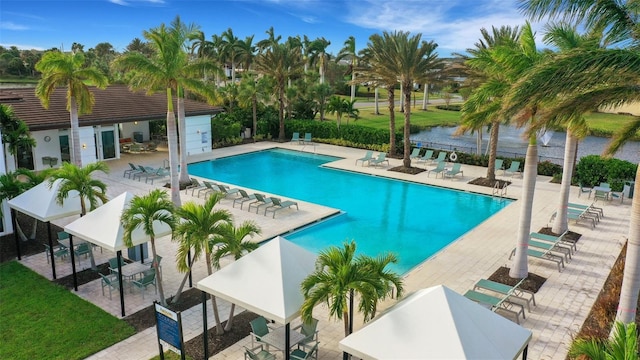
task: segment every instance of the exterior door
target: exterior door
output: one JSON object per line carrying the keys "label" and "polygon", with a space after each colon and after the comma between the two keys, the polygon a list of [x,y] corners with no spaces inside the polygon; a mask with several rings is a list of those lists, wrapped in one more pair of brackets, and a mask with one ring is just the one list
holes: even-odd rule
{"label": "exterior door", "polygon": [[71,162],[70,161],[70,147],[69,136],[67,135],[60,135],[59,137],[60,145],[61,157],[61,161]]}
{"label": "exterior door", "polygon": [[103,159],[112,159],[116,157],[115,140],[114,130],[109,130],[107,131],[102,131],[101,133],[102,147],[102,151]]}

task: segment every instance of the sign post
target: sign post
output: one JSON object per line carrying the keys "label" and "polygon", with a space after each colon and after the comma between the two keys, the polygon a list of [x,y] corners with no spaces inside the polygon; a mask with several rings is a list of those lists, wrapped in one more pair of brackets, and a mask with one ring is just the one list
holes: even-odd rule
{"label": "sign post", "polygon": [[160,359],[164,360],[164,351],[163,346],[165,346],[176,353],[180,355],[182,360],[185,360],[184,344],[183,337],[181,319],[181,314],[172,311],[162,306],[158,303],[154,301],[156,324],[158,343],[160,354]]}

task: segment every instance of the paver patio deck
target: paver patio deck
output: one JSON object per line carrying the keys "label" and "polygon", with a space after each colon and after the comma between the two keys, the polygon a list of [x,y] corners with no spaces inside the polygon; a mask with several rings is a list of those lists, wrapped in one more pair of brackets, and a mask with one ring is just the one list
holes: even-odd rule
{"label": "paver patio deck", "polygon": [[[630,199],[623,204],[615,201],[604,204],[605,216],[593,230],[587,223],[569,225],[571,230],[582,234],[575,257],[560,274],[553,263],[529,259],[529,271],[549,279],[536,295],[536,305],[521,324],[534,333],[529,348],[529,359],[564,359],[573,334],[579,330],[599,292],[627,236],[630,216]],[[487,277],[502,265],[510,266],[509,253],[515,244],[520,210],[520,201],[514,202],[408,273],[404,276],[406,292],[441,284],[461,293],[471,288],[478,279]],[[416,175],[411,175],[387,171],[388,168],[400,165],[402,160],[390,159],[390,165],[376,168],[354,166],[355,160],[365,155],[363,150],[321,144],[309,145],[286,143],[262,142],[218,149],[207,155],[190,157],[189,163],[276,147],[319,153],[344,158],[328,165],[332,167],[490,195],[492,189],[467,184],[469,180],[486,175],[486,168],[463,165],[464,177],[441,179],[428,178],[426,172]],[[338,210],[293,199],[300,204],[300,211],[281,211],[275,219],[231,207],[232,201],[227,199],[219,205],[233,214],[236,224],[246,220],[255,220],[264,232],[256,241],[273,237],[330,215]],[[108,185],[108,195],[112,198],[125,191],[141,195],[165,182],[159,181],[152,185],[122,177],[128,162],[150,166],[161,166],[168,153],[160,151],[148,154],[123,154],[122,159],[107,162],[112,171],[107,175],[99,175]],[[94,355],[89,359],[149,359],[157,354],[156,331],[152,327]],[[560,184],[551,184],[548,177],[538,176],[532,214],[531,231],[536,231],[547,224],[557,205]],[[329,319],[326,306],[317,306],[313,316],[319,319],[320,359],[339,359],[338,342],[344,337],[342,322]],[[157,240],[158,253],[164,257],[162,264],[166,296],[175,294],[183,275],[178,273],[172,260],[177,245],[166,237]],[[79,287],[78,296],[94,303],[115,316],[120,316],[120,303],[115,295],[113,301],[101,294],[100,284],[99,280]],[[201,305],[182,313],[186,341],[202,333]],[[126,313],[131,314],[151,304],[155,298],[149,289],[143,301],[139,291],[125,293]],[[51,277],[51,270],[42,253],[22,259],[22,263],[45,276]],[[217,359],[243,359],[242,347],[251,341],[247,338],[213,357]],[[522,178],[509,178],[512,182],[508,189],[507,197],[518,200],[522,194]],[[70,261],[57,262],[56,268],[59,278],[71,273]],[[195,264],[193,276],[194,284],[206,276],[204,264]],[[104,262],[115,254],[105,251],[94,251],[97,263]],[[578,189],[572,188],[570,202],[589,203],[587,199],[577,197]],[[204,202],[182,191],[181,201]],[[63,227],[76,218],[66,218],[54,223]],[[357,331],[362,325],[362,319],[357,315],[354,324]],[[391,299],[380,306],[381,310],[394,303]],[[228,312],[228,304],[222,304],[221,314]],[[80,270],[88,266],[88,261],[83,258]]]}

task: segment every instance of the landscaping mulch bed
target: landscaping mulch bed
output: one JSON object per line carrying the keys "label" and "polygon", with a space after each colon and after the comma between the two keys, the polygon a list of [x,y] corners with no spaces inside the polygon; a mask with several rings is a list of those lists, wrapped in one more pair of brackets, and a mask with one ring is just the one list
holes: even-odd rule
{"label": "landscaping mulch bed", "polygon": [[[215,330],[208,330],[208,354],[210,357],[233,345],[247,336],[251,332],[250,322],[259,316],[249,311],[245,311],[234,316],[232,329],[222,335],[217,335]],[[199,335],[185,343],[185,353],[195,359],[204,359],[204,340],[202,335]],[[223,322],[222,324],[223,328],[226,322]]]}
{"label": "landscaping mulch bed", "polygon": [[393,171],[408,174],[415,175],[420,173],[426,171],[426,170],[422,168],[412,167],[406,168],[408,167],[401,166],[400,166],[388,169],[388,171]]}
{"label": "landscaping mulch bed", "polygon": [[511,183],[510,181],[502,180],[499,179],[491,180],[487,178],[481,177],[472,180],[468,182],[469,184],[476,185],[493,188],[498,182],[500,188],[502,189],[505,185],[510,185]]}
{"label": "landscaping mulch bed", "polygon": [[[512,286],[516,285],[521,279],[509,277],[509,272],[510,268],[504,266],[497,269],[488,279],[489,280]],[[540,289],[547,279],[543,277],[533,273],[529,272],[528,276],[522,283],[519,288],[530,291],[536,293]]]}

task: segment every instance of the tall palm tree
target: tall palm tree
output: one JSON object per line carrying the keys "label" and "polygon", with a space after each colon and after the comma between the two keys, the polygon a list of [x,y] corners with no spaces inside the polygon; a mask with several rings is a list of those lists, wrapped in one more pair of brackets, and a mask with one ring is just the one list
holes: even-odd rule
{"label": "tall palm tree", "polygon": [[462,107],[461,112],[462,123],[456,133],[460,134],[470,130],[477,131],[482,131],[482,127],[486,125],[490,126],[489,154],[487,176],[488,180],[495,180],[495,163],[497,152],[500,125],[503,118],[500,113],[502,99],[506,94],[510,85],[504,66],[508,65],[501,61],[499,47],[516,47],[520,33],[517,27],[504,26],[500,28],[492,27],[491,33],[482,27],[481,31],[482,38],[475,44],[475,48],[466,50],[471,56],[464,56],[466,65],[470,70],[470,76],[480,82],[479,86],[472,90],[471,94]]}
{"label": "tall palm tree", "polygon": [[[178,270],[187,273],[191,270],[193,263],[201,257],[205,258],[208,276],[213,273],[213,268],[211,255],[213,245],[212,241],[216,235],[221,233],[223,225],[231,222],[232,216],[227,210],[215,209],[215,207],[225,195],[214,191],[208,198],[202,206],[193,202],[187,202],[175,210],[175,214],[180,220],[174,228],[173,235],[174,240],[179,242],[176,259]],[[221,323],[215,296],[211,296],[214,316],[216,323],[216,330],[218,334],[225,333]],[[191,265],[187,261],[189,252],[193,255]],[[180,290],[181,290],[186,280],[187,274],[183,280]]]}
{"label": "tall palm tree", "polygon": [[351,83],[351,96],[350,100],[354,102],[356,91],[356,70],[358,58],[356,50],[356,41],[353,36],[349,36],[349,37],[344,43],[344,47],[340,51],[336,57],[336,63],[343,59],[347,59],[350,61]]}
{"label": "tall palm tree", "polygon": [[67,100],[67,108],[70,112],[71,134],[71,161],[78,166],[82,166],[81,150],[78,115],[91,113],[95,99],[87,84],[91,84],[101,89],[106,87],[108,82],[107,77],[94,67],[85,67],[85,57],[82,52],[72,53],[63,53],[59,51],[49,51],[44,54],[42,58],[36,65],[36,70],[42,73],[42,77],[36,87],[36,94],[45,108],[49,108],[49,100],[54,91],[59,87],[66,86]]}
{"label": "tall palm tree", "polygon": [[[212,254],[212,261],[213,265],[216,269],[220,269],[220,260],[224,257],[229,256],[233,256],[234,260],[238,260],[243,256],[259,247],[258,243],[250,241],[247,237],[252,237],[261,233],[259,226],[254,221],[246,221],[236,228],[231,221],[220,226],[220,230],[215,239],[211,241],[215,245],[215,249]],[[227,322],[224,331],[231,331],[235,307],[235,304],[232,304]]]}
{"label": "tall palm tree", "polygon": [[237,47],[239,62],[241,65],[244,73],[248,72],[251,68],[256,55],[256,45],[253,44],[254,35],[248,36],[243,40],[239,40]]}
{"label": "tall palm tree", "polygon": [[[410,104],[414,81],[423,77],[431,68],[437,56],[433,52],[438,45],[433,42],[421,41],[421,34],[410,36],[409,32],[383,32],[382,36],[371,36],[372,46],[370,50],[372,55],[368,60],[374,71],[380,71],[381,77],[386,77],[386,74],[394,74],[400,83],[404,101],[404,150],[403,165],[407,168],[411,167],[410,119],[411,113]],[[377,37],[377,41],[372,40]]]}
{"label": "tall palm tree", "polygon": [[[640,94],[637,90],[637,85],[640,81],[640,35],[636,8],[628,4],[613,0],[521,0],[521,5],[527,15],[535,19],[545,17],[560,18],[570,22],[585,24],[588,29],[606,29],[604,43],[618,46],[614,48],[600,49],[578,49],[560,56],[554,61],[540,66],[530,72],[529,76],[520,80],[527,85],[518,86],[519,91],[512,96],[519,99],[526,97],[525,90],[529,93],[528,101],[539,100],[563,99],[551,110],[558,116],[569,117],[573,114],[580,114],[595,108],[618,105],[640,101]],[[626,324],[635,322],[640,284],[640,199],[632,199],[631,215],[624,274],[616,320]],[[613,154],[640,129],[640,118],[629,124],[614,136],[605,154]],[[635,191],[640,191],[640,166],[637,167]],[[566,93],[572,95],[563,98]]]}
{"label": "tall palm tree", "polygon": [[385,255],[378,258],[371,258],[363,255],[355,256],[356,243],[352,241],[344,244],[342,248],[333,246],[320,252],[317,259],[316,271],[308,276],[302,283],[302,288],[305,299],[301,308],[301,315],[304,322],[308,322],[312,319],[314,307],[322,302],[329,306],[329,316],[343,320],[344,324],[345,336],[350,334],[353,319],[350,318],[348,302],[353,302],[356,295],[360,298],[358,308],[363,314],[366,322],[376,313],[378,301],[387,295],[392,286],[396,288],[399,294],[402,294],[403,286],[401,278],[395,273],[383,270],[387,264],[398,262],[393,255]]}
{"label": "tall palm tree", "polygon": [[319,73],[319,80],[320,84],[323,84],[325,80],[325,74],[327,69],[328,63],[330,56],[326,51],[331,42],[323,37],[321,37],[314,40],[309,44],[311,53],[309,61],[313,63],[317,64]]}
{"label": "tall palm tree", "polygon": [[255,138],[257,131],[257,114],[258,102],[264,99],[268,99],[270,95],[269,93],[272,87],[268,77],[256,77],[250,73],[245,73],[242,77],[240,84],[238,96],[240,103],[252,106],[252,134]]}
{"label": "tall palm tree", "polygon": [[327,103],[327,107],[326,109],[329,114],[336,114],[336,122],[338,129],[340,128],[342,115],[346,110],[346,104],[347,100],[335,95],[329,98],[329,102]]}
{"label": "tall palm tree", "polygon": [[[52,185],[56,180],[62,179],[56,197],[56,201],[61,205],[67,199],[72,191],[77,191],[80,198],[81,212],[81,217],[87,213],[86,201],[89,201],[89,209],[93,210],[98,207],[100,203],[105,204],[108,200],[106,194],[107,185],[100,180],[94,178],[93,174],[98,171],[108,173],[109,169],[105,162],[99,161],[100,162],[91,163],[81,167],[71,163],[63,162],[60,168],[56,171],[52,172],[49,180]],[[96,270],[95,260],[91,251],[90,255],[91,269]]]}
{"label": "tall palm tree", "polygon": [[[155,236],[154,223],[166,224],[173,229],[175,225],[174,210],[174,206],[166,192],[159,189],[154,189],[146,195],[137,195],[132,198],[127,208],[122,212],[121,221],[123,228],[123,241],[127,247],[132,247],[132,233],[139,228],[149,237],[151,245],[153,259],[156,259],[157,255]],[[153,261],[153,266],[155,271],[159,296],[162,305],[166,307],[166,299],[164,293],[162,274],[159,270],[159,265],[157,261]]]}
{"label": "tall palm tree", "polygon": [[266,31],[265,31],[269,38],[261,40],[257,43],[257,48],[259,52],[263,52],[267,49],[273,46],[278,44],[282,38],[282,36],[280,35],[276,36],[275,33],[273,26],[272,26]]}
{"label": "tall palm tree", "polygon": [[178,173],[179,164],[178,151],[178,139],[176,118],[173,97],[178,94],[179,89],[185,89],[195,93],[204,95],[208,98],[213,97],[211,91],[203,81],[194,79],[194,75],[200,74],[203,68],[212,69],[216,67],[209,61],[200,61],[190,62],[184,47],[185,38],[183,33],[176,28],[169,28],[162,24],[158,27],[144,32],[144,36],[155,50],[153,57],[147,57],[138,53],[126,53],[114,60],[114,66],[133,73],[129,85],[134,89],[144,89],[149,93],[153,93],[162,89],[167,93],[167,130],[169,153],[171,192],[171,198],[176,206],[180,206],[180,183]]}
{"label": "tall palm tree", "polygon": [[271,77],[274,81],[274,91],[278,100],[279,118],[279,141],[285,141],[284,119],[285,97],[285,91],[288,79],[301,73],[302,67],[302,62],[301,51],[299,47],[291,46],[285,44],[276,44],[267,49],[256,57],[255,66],[257,72],[265,76]]}
{"label": "tall palm tree", "polygon": [[236,67],[239,60],[240,49],[239,48],[240,39],[233,34],[233,29],[229,28],[220,35],[223,41],[223,48],[224,58],[231,63],[231,82],[235,84],[236,74]]}
{"label": "tall palm tree", "polygon": [[2,143],[8,147],[8,151],[14,158],[14,163],[16,170],[18,167],[18,157],[19,149],[29,149],[36,146],[36,141],[31,135],[28,127],[25,122],[17,118],[12,107],[4,104],[0,104],[0,131],[2,135]]}
{"label": "tall palm tree", "polygon": [[328,97],[333,94],[331,87],[327,84],[317,84],[314,86],[312,86],[311,91],[312,95],[315,100],[317,104],[318,111],[320,115],[320,121],[325,121],[325,113],[327,102]]}

